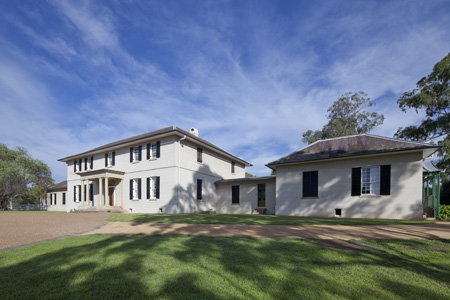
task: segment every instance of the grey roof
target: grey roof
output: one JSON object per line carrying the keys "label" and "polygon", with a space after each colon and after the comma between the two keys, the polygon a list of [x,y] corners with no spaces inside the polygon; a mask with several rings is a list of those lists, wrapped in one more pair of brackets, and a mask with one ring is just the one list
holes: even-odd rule
{"label": "grey roof", "polygon": [[48,191],[55,190],[67,189],[67,180],[63,180],[65,181],[62,181],[54,185],[49,188],[48,187]]}
{"label": "grey roof", "polygon": [[402,151],[406,151],[426,149],[430,149],[430,155],[440,148],[440,146],[417,142],[413,142],[390,138],[366,134],[359,135],[330,139],[317,141],[306,147],[267,164],[270,167],[285,164],[306,162],[350,157],[368,155],[379,154]]}
{"label": "grey roof", "polygon": [[441,172],[442,170],[436,167],[431,160],[424,160],[423,163],[423,167],[424,171],[433,172]]}
{"label": "grey roof", "polygon": [[260,177],[251,177],[245,178],[227,179],[223,179],[215,182],[215,184],[228,183],[244,183],[262,181],[271,181],[276,179],[276,176],[262,176]]}
{"label": "grey roof", "polygon": [[59,159],[59,161],[66,161],[78,156],[89,154],[96,151],[105,150],[117,146],[146,139],[173,132],[174,133],[178,132],[179,133],[187,136],[192,139],[202,143],[218,151],[226,154],[247,165],[251,167],[251,164],[225,151],[219,147],[199,137],[194,135],[189,132],[175,126],[167,127],[153,131],[138,135],[124,139],[109,143],[93,149],[77,154],[67,157]]}

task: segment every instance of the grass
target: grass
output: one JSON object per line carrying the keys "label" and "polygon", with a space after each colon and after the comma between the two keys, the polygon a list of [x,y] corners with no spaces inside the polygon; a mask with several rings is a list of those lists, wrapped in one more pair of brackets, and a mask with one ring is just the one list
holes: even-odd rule
{"label": "grass", "polygon": [[112,214],[108,220],[111,221],[128,222],[143,223],[177,223],[200,224],[238,224],[261,225],[384,225],[407,224],[431,224],[435,223],[434,221],[412,220],[375,219],[339,218],[309,217],[287,216],[237,214],[178,214],[174,215],[164,214]]}
{"label": "grass", "polygon": [[2,284],[1,299],[439,299],[450,299],[450,240],[375,240],[351,241],[361,249],[357,250],[344,250],[322,247],[319,241],[312,241],[288,239],[222,238],[178,236],[121,236],[117,237],[93,235],[71,237],[0,252],[0,280]]}

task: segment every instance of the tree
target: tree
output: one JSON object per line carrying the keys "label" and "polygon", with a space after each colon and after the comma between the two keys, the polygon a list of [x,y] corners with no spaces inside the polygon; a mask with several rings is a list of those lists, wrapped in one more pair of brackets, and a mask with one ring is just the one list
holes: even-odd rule
{"label": "tree", "polygon": [[50,168],[43,162],[37,159],[33,159],[28,152],[24,148],[18,147],[15,149],[8,149],[6,145],[0,143],[0,210],[7,210],[8,202],[12,203],[13,199],[30,191],[37,197],[45,197],[46,189],[53,184]]}
{"label": "tree", "polygon": [[249,178],[256,177],[256,176],[250,173],[246,172],[245,175],[246,178]]}
{"label": "tree", "polygon": [[437,166],[445,171],[444,178],[448,180],[448,173],[450,169],[450,139],[449,137],[450,129],[450,53],[435,65],[432,72],[427,76],[419,80],[416,85],[417,88],[409,92],[405,92],[402,97],[398,99],[397,103],[404,112],[409,108],[415,109],[416,113],[420,111],[425,111],[425,116],[420,125],[412,125],[404,128],[400,127],[394,137],[405,138],[417,141],[433,141],[437,138],[438,142],[442,147],[438,153],[439,160]]}
{"label": "tree", "polygon": [[349,92],[342,95],[327,111],[328,112],[327,119],[329,120],[327,124],[323,126],[322,130],[315,130],[317,131],[308,130],[303,133],[302,141],[309,144],[321,139],[325,139],[351,135],[367,133],[377,126],[381,125],[384,121],[384,116],[375,112],[369,112],[365,110],[375,105],[365,93],[360,91],[356,93]]}

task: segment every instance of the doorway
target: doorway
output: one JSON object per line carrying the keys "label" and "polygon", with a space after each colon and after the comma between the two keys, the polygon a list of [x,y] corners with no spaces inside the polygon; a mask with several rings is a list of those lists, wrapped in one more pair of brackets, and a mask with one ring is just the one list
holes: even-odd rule
{"label": "doorway", "polygon": [[262,207],[261,208],[266,206],[265,184],[258,184],[258,194],[257,192],[258,208]]}
{"label": "doorway", "polygon": [[115,188],[113,187],[109,187],[108,193],[109,197],[109,205],[111,206],[115,206]]}

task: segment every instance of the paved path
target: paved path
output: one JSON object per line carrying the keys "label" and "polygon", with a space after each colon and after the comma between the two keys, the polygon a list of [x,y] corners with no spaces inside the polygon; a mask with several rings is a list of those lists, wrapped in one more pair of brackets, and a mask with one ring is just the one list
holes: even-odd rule
{"label": "paved path", "polygon": [[81,213],[0,213],[0,250],[10,248],[17,247],[70,235],[79,234],[92,230],[107,223],[107,220],[110,214]]}
{"label": "paved path", "polygon": [[338,225],[334,226],[324,225],[308,225],[302,226],[280,225],[227,225],[205,224],[174,224],[150,223],[109,222],[104,226],[84,234],[91,234],[120,235],[125,234],[160,235],[178,234],[185,235],[208,236],[244,236],[257,237],[280,238],[321,239],[450,239],[450,222],[442,222],[435,224],[411,225],[348,226]]}

